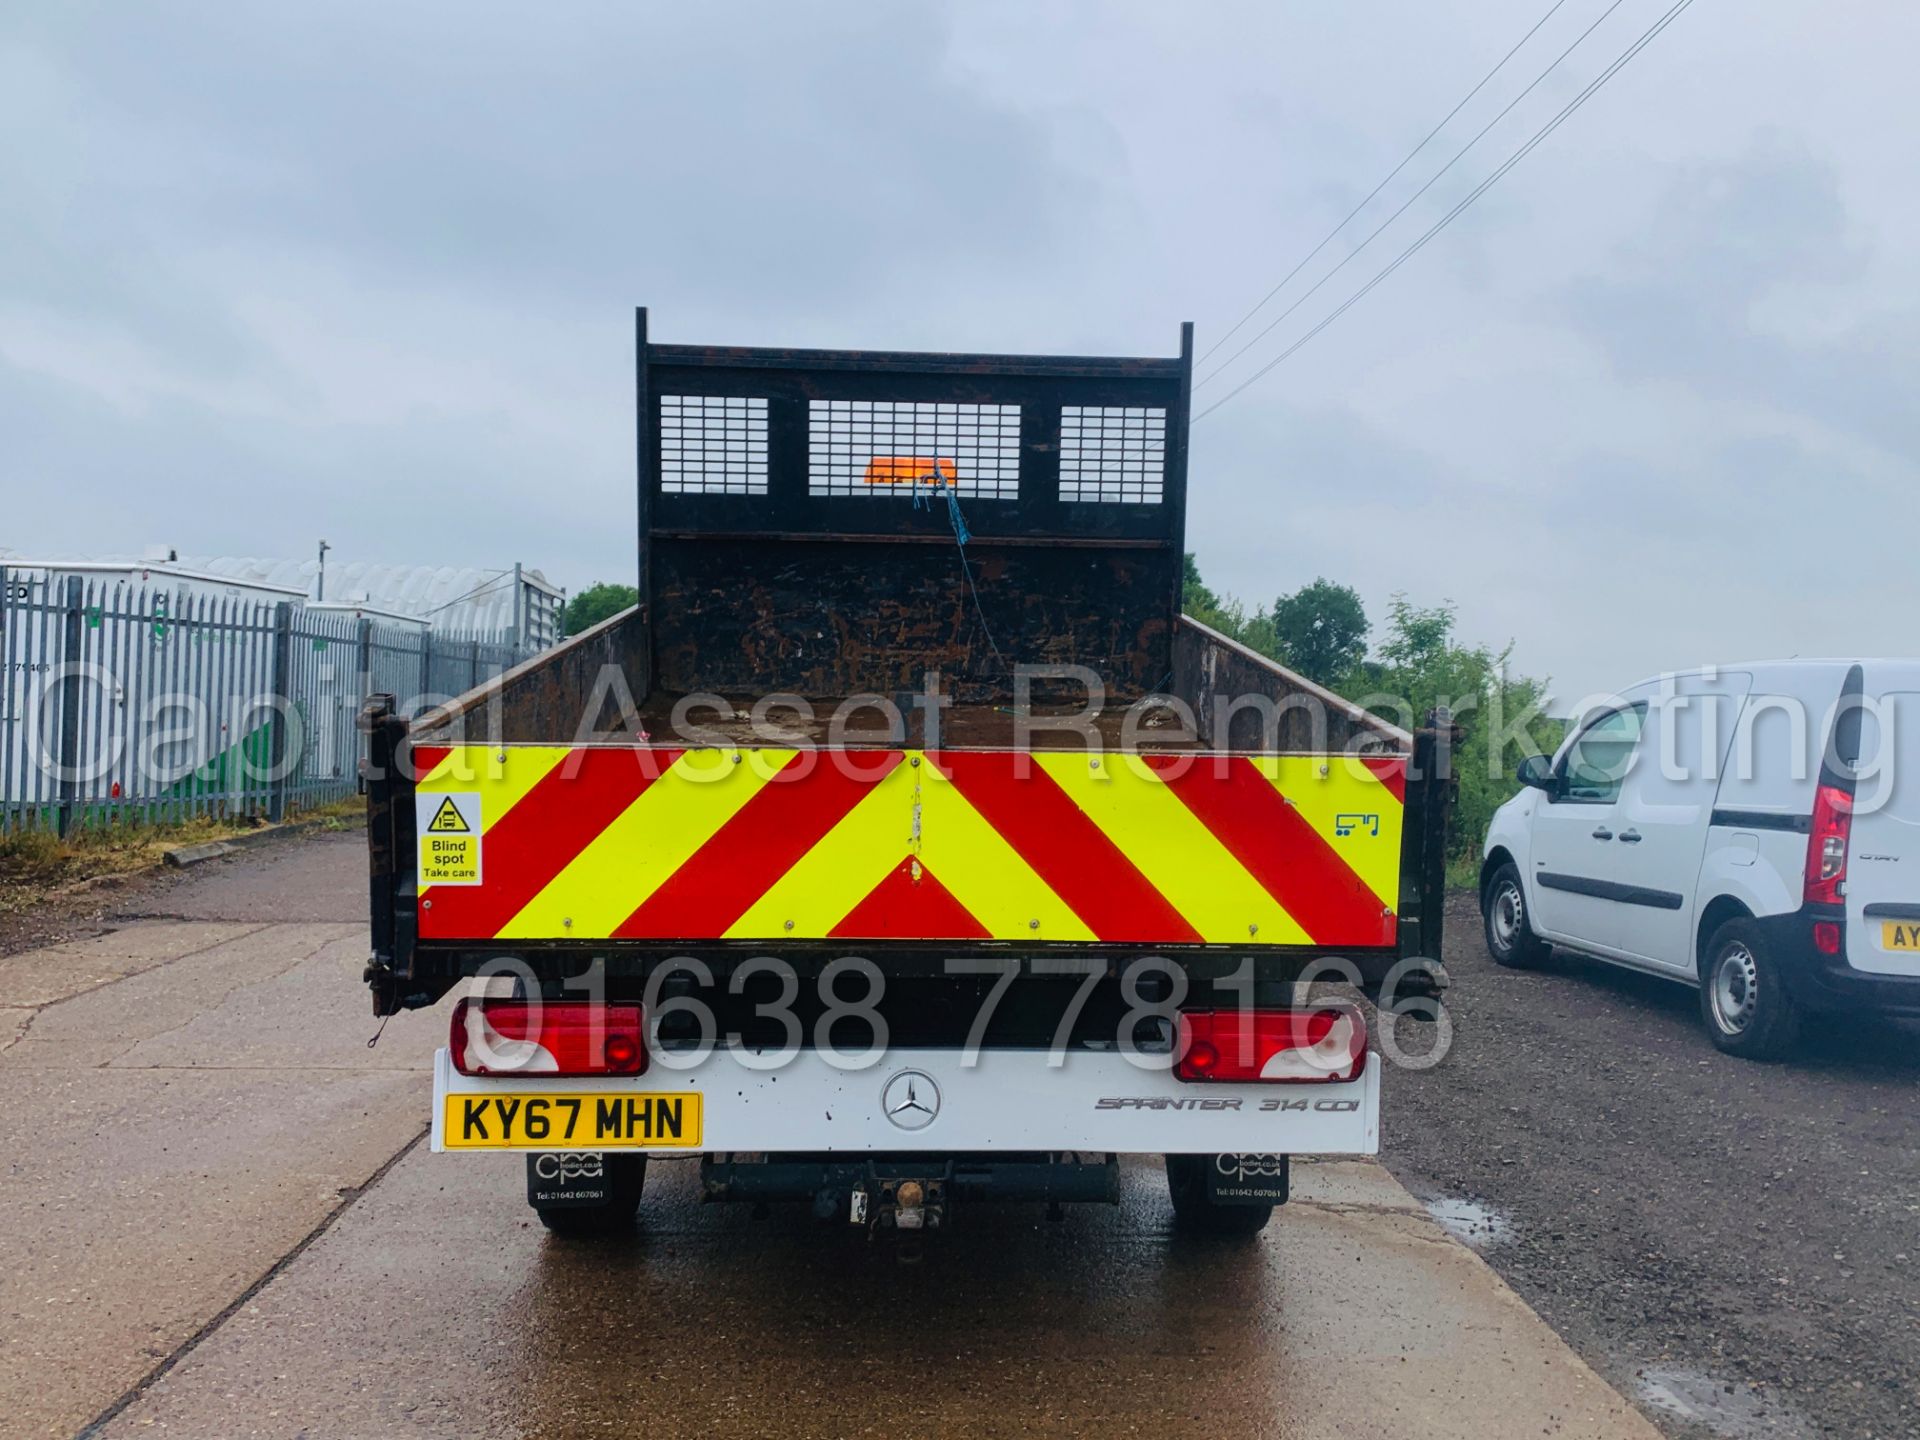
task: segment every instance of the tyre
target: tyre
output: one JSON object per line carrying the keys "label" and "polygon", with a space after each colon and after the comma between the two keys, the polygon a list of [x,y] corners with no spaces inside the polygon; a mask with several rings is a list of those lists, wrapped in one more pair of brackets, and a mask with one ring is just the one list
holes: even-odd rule
{"label": "tyre", "polygon": [[1209,1198],[1206,1192],[1205,1168],[1211,1156],[1185,1154],[1164,1156],[1176,1228],[1192,1233],[1225,1236],[1250,1236],[1262,1230],[1271,1218],[1272,1204],[1221,1204]]}
{"label": "tyre", "polygon": [[1494,961],[1503,967],[1521,969],[1538,967],[1550,954],[1550,946],[1536,935],[1531,926],[1520,872],[1511,862],[1498,868],[1488,882],[1482,898],[1483,919],[1487,948]]}
{"label": "tyre", "polygon": [[1762,935],[1760,925],[1749,919],[1734,919],[1720,926],[1711,938],[1700,962],[1702,1019],[1715,1046],[1726,1053],[1754,1060],[1778,1059],[1790,1053],[1799,1040],[1800,1012],[1787,988],[1775,949]]}
{"label": "tyre", "polygon": [[618,1235],[632,1231],[644,1184],[647,1156],[641,1155],[604,1153],[601,1158],[610,1182],[611,1201],[604,1205],[576,1206],[533,1206],[541,1222],[554,1235],[566,1237],[584,1237]]}

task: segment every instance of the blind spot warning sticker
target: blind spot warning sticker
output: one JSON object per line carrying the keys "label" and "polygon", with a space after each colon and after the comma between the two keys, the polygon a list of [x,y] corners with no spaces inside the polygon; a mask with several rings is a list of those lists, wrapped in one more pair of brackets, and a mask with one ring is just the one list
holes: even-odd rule
{"label": "blind spot warning sticker", "polygon": [[418,846],[418,879],[421,886],[479,885],[481,878],[481,801],[478,792],[415,793]]}

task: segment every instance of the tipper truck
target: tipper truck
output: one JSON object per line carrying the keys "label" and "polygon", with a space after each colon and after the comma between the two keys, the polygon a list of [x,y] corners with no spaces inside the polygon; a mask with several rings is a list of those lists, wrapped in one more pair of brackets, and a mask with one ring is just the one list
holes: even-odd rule
{"label": "tipper truck", "polygon": [[[977,1200],[1114,1202],[1122,1155],[1163,1155],[1176,1224],[1250,1234],[1287,1198],[1290,1156],[1377,1150],[1383,1040],[1400,1008],[1437,996],[1449,782],[1444,731],[1363,711],[1181,613],[1192,327],[1171,359],[695,347],[651,343],[637,312],[637,605],[450,701],[375,695],[366,709],[374,1010],[382,1016],[458,996],[434,1064],[433,1150],[524,1152],[529,1203],[560,1233],[610,1233],[633,1225],[649,1161],[696,1161],[707,1200],[807,1204],[824,1220],[882,1230],[936,1230]],[[1247,523],[1285,523],[1278,497]]]}

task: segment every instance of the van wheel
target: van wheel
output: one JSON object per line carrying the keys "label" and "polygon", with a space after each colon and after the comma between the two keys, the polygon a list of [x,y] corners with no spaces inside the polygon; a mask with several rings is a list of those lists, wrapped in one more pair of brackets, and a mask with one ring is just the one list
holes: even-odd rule
{"label": "van wheel", "polygon": [[1273,1208],[1272,1204],[1227,1205],[1213,1201],[1206,1196],[1204,1167],[1211,1157],[1205,1155],[1179,1154],[1164,1157],[1176,1228],[1193,1233],[1227,1236],[1250,1236],[1259,1232],[1269,1221]]}
{"label": "van wheel", "polygon": [[607,1153],[601,1157],[610,1182],[611,1201],[607,1205],[533,1207],[545,1228],[555,1235],[572,1238],[616,1235],[629,1232],[633,1227],[644,1184],[647,1156]]}
{"label": "van wheel", "polygon": [[1701,960],[1701,1006],[1704,1023],[1715,1046],[1728,1054],[1756,1060],[1778,1059],[1790,1053],[1799,1038],[1800,1017],[1771,946],[1761,936],[1760,927],[1749,919],[1734,919],[1716,929]]}
{"label": "van wheel", "polygon": [[1483,894],[1482,905],[1486,944],[1493,960],[1504,967],[1518,969],[1533,968],[1546,961],[1551,947],[1535,934],[1530,924],[1520,872],[1511,862],[1496,869]]}

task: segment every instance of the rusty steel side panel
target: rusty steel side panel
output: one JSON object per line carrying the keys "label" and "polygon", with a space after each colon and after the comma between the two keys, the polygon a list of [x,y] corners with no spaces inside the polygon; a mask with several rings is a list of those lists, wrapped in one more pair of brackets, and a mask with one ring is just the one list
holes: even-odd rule
{"label": "rusty steel side panel", "polygon": [[655,537],[653,560],[657,625],[653,658],[663,691],[794,692],[814,699],[918,689],[927,670],[941,671],[947,693],[962,702],[1004,697],[1012,690],[1012,665],[1086,666],[1102,677],[1112,700],[1132,700],[1168,679],[1170,642],[1165,596],[1178,567],[1170,550],[1011,546],[978,540],[965,550],[971,586],[956,544],[851,544],[831,539],[773,541],[714,536],[676,541]]}
{"label": "rusty steel side panel", "polygon": [[[1411,734],[1327,691],[1192,618],[1183,616],[1174,636],[1172,692],[1194,707],[1200,735],[1211,740],[1223,719],[1227,729],[1225,749],[1241,752],[1324,753],[1354,750],[1404,753],[1413,749]],[[1246,697],[1261,697],[1274,703],[1270,710],[1246,702]]]}
{"label": "rusty steel side panel", "polygon": [[[567,741],[586,730],[609,735],[621,733],[634,709],[625,701],[645,698],[634,688],[645,671],[646,625],[637,608],[627,610],[419,718],[413,724],[410,735],[416,744],[461,739],[515,743]],[[592,700],[594,713],[584,713]]]}

